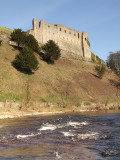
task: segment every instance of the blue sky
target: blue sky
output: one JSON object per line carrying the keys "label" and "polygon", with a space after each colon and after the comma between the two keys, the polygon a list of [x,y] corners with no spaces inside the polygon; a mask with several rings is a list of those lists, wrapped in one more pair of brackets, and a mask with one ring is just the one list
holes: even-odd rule
{"label": "blue sky", "polygon": [[43,19],[47,22],[55,24],[62,24],[74,29],[75,29],[81,32],[85,31],[88,32],[88,35],[91,46],[91,50],[94,54],[98,55],[101,59],[106,60],[108,55],[110,51],[115,52],[119,50],[120,50],[120,0],[0,0],[0,26],[2,26],[13,29],[16,28],[20,28],[25,31],[32,28],[32,20],[33,18],[37,18],[39,20]]}

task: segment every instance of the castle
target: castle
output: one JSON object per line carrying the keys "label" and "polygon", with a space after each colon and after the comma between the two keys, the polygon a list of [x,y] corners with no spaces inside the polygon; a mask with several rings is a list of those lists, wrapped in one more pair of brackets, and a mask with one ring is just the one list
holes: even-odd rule
{"label": "castle", "polygon": [[48,23],[44,22],[44,20],[41,20],[39,23],[39,27],[38,25],[38,21],[37,19],[33,19],[33,28],[32,30],[28,30],[28,33],[33,35],[36,39],[38,41],[39,45],[43,45],[44,44],[48,41],[51,40],[55,41],[55,43],[57,43],[61,50],[61,56],[64,57],[68,57],[75,58],[75,57],[78,59],[91,60],[91,55],[90,48],[88,44],[88,33],[86,32],[81,33],[81,32],[75,30],[67,27],[63,25],[55,24],[55,25]]}

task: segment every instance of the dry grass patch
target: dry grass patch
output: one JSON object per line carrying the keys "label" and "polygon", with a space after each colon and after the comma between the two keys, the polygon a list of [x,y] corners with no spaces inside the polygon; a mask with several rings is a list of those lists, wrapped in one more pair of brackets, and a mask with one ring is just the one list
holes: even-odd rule
{"label": "dry grass patch", "polygon": [[0,33],[9,35],[14,31],[10,29],[5,27],[0,26]]}
{"label": "dry grass patch", "polygon": [[31,75],[27,75],[20,72],[15,69],[11,64],[15,57],[15,55],[19,53],[19,51],[10,46],[6,44],[2,44],[0,48],[0,57],[1,61],[0,66],[1,70],[0,71],[0,81],[1,85],[0,87],[0,91],[4,93],[9,93],[20,96],[22,95],[22,97],[21,101],[26,101],[27,93],[28,91],[27,86],[29,82],[29,95],[30,93],[29,101],[33,102],[45,102],[60,103],[71,104],[80,105],[82,101],[91,101],[95,99],[99,100],[100,99],[104,98],[111,97],[114,99],[116,94],[116,87],[111,85],[108,78],[115,79],[116,79],[116,77],[113,73],[107,72],[105,76],[104,76],[102,80],[96,77],[96,74],[94,68],[95,64],[89,62],[70,60],[61,58],[53,65],[48,64],[40,59],[40,58],[36,53],[35,55],[37,58],[39,62],[39,68],[35,73]]}

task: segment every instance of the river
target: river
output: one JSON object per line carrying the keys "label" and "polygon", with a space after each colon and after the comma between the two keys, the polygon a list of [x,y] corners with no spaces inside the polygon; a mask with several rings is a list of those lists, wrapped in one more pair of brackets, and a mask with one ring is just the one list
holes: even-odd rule
{"label": "river", "polygon": [[22,160],[20,159],[27,160],[120,160],[120,112],[116,113],[94,112],[90,112],[88,113],[80,113],[55,115],[26,117],[21,118],[7,119],[0,120],[0,160]]}

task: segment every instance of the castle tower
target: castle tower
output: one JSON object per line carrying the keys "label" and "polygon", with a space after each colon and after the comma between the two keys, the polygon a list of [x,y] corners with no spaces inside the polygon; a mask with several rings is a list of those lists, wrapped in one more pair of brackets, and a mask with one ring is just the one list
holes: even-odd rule
{"label": "castle tower", "polygon": [[38,20],[37,19],[33,19],[33,30],[38,29]]}
{"label": "castle tower", "polygon": [[87,32],[83,32],[82,35],[82,43],[83,57],[87,60],[91,60],[91,54],[90,47],[88,43],[88,33]]}
{"label": "castle tower", "polygon": [[41,41],[42,39],[41,43],[44,43],[42,44],[46,43],[46,35],[45,28],[45,24],[44,20],[41,20],[39,23],[39,28],[41,32]]}

